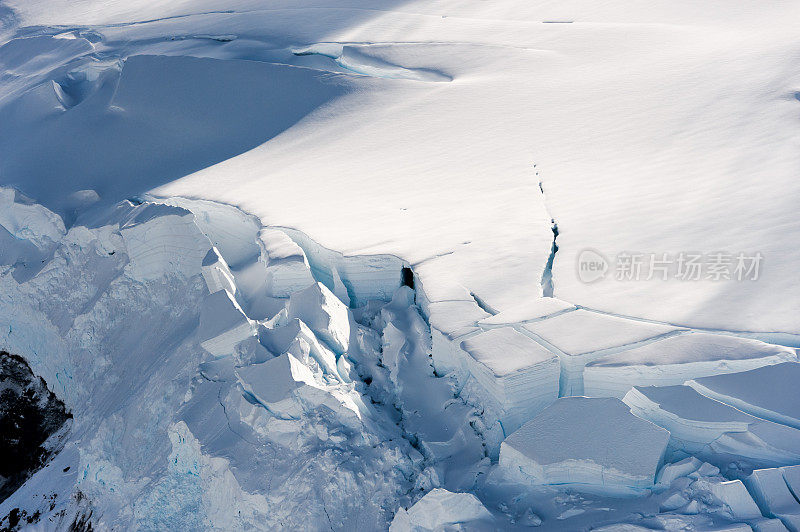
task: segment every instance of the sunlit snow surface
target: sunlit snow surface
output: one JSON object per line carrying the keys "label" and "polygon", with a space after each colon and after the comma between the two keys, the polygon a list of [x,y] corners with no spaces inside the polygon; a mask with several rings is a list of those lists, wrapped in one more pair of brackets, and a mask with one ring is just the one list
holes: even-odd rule
{"label": "sunlit snow surface", "polygon": [[[0,3],[0,186],[0,199],[0,347],[26,358],[76,416],[65,450],[0,507],[0,519],[22,505],[63,528],[91,514],[98,528],[382,528],[437,527],[581,529],[619,522],[649,529],[794,526],[800,507],[769,502],[800,486],[793,469],[797,406],[748,389],[784,396],[788,372],[757,367],[794,363],[800,339],[800,301],[797,200],[800,6],[790,2],[402,2],[337,2],[13,0]],[[552,487],[547,475],[512,475],[497,465],[502,441],[531,419],[557,419],[551,404],[559,394],[624,398],[636,415],[674,432],[659,464],[668,464],[631,482],[603,480],[602,464],[580,462],[585,474],[575,486]],[[613,260],[620,254],[696,253],[763,255],[758,280],[617,280]],[[715,420],[693,418],[681,409],[685,381],[700,394],[697,404],[726,403]],[[610,263],[606,278],[588,284],[578,273],[586,249]],[[586,458],[580,445],[565,445],[564,463]],[[663,397],[631,387],[681,386]],[[403,287],[403,268],[413,268],[415,291]],[[618,434],[595,440],[611,450]],[[619,487],[637,490],[637,496],[617,498]]]}

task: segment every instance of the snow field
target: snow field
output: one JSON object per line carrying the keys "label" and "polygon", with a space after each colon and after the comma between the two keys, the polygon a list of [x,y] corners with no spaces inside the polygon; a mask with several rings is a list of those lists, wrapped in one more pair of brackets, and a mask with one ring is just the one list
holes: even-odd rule
{"label": "snow field", "polygon": [[[797,328],[795,217],[796,166],[795,5],[748,2],[736,5],[517,2],[362,5],[254,5],[250,2],[154,2],[13,0],[0,8],[2,81],[0,124],[14,134],[0,136],[0,175],[64,215],[69,231],[54,213],[24,214],[20,199],[0,234],[2,339],[31,362],[84,416],[102,419],[79,449],[81,488],[102,506],[100,526],[183,529],[268,527],[384,528],[398,500],[454,478],[443,462],[456,456],[477,464],[488,431],[459,394],[476,358],[459,347],[492,326],[509,326],[562,358],[561,394],[588,394],[580,370],[585,361],[659,338],[619,332],[634,327],[583,316],[568,303],[539,302],[540,278],[552,244],[551,222],[560,225],[559,252],[552,269],[555,295],[585,306],[687,326],[719,328],[790,339]],[[760,283],[622,283],[581,284],[574,274],[576,255],[589,244],[611,258],[624,249],[654,252],[694,249],[765,252],[767,265]],[[278,419],[247,395],[235,371],[278,359],[308,367],[317,386],[352,398],[374,393],[362,423],[390,417],[388,427],[351,430],[360,423],[311,401],[300,419]],[[368,327],[336,319],[334,298],[303,315],[316,325],[290,320],[285,306],[290,295],[321,282],[345,307],[393,297],[405,265],[415,268],[420,308],[433,326],[435,372],[428,362],[424,321],[402,297]],[[73,224],[89,206],[106,206],[159,186],[162,193],[213,200],[188,208],[207,243],[178,215],[148,221],[153,236],[132,225],[127,244],[113,215],[105,226]],[[271,225],[297,227],[321,243],[293,234],[294,246],[219,201],[241,206]],[[451,328],[430,308],[464,300],[470,318]],[[685,517],[653,517],[666,528],[706,509],[698,498],[688,502]],[[210,382],[192,373],[213,353],[221,358]],[[182,255],[143,245],[151,241],[187,249]],[[232,497],[216,504],[207,495],[225,492]],[[212,245],[223,259],[206,265]],[[467,477],[455,491],[478,489]],[[607,341],[568,345],[572,338]]]}

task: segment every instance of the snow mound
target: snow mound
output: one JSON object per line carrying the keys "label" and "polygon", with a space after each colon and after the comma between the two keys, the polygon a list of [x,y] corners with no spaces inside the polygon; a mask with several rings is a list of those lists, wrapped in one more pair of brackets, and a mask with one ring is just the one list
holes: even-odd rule
{"label": "snow mound", "polygon": [[590,396],[607,396],[622,397],[632,386],[664,386],[681,384],[687,380],[707,376],[744,371],[767,365],[796,360],[796,354],[792,349],[751,339],[704,333],[692,333],[665,338],[649,344],[605,356],[587,364],[584,375],[584,392]]}
{"label": "snow mound", "polygon": [[561,395],[582,395],[584,391],[584,366],[594,360],[617,351],[624,347],[668,334],[673,334],[678,330],[674,327],[629,320],[579,309],[536,322],[524,324],[524,328],[552,346],[561,359]]}
{"label": "snow mound", "polygon": [[739,461],[748,464],[748,469],[800,463],[800,430],[756,418],[729,406],[704,396],[688,386],[667,386],[663,387],[635,387],[628,392],[623,400],[634,414],[670,431],[670,449],[693,454],[708,462],[723,467],[733,461]]}
{"label": "snow mound", "polygon": [[492,515],[475,496],[469,493],[453,493],[445,489],[435,488],[428,493],[407,510],[401,508],[397,513],[389,528],[390,532],[417,532],[447,530],[474,529],[481,525],[471,522],[478,521],[485,521],[484,525],[488,531]]}
{"label": "snow mound", "polygon": [[654,424],[634,416],[621,400],[613,398],[568,397],[559,399],[534,418],[504,440],[501,446],[499,466],[507,476],[520,482],[535,484],[572,484],[602,491],[637,490],[652,487],[669,440],[669,432]]}
{"label": "snow mound", "polygon": [[700,378],[687,381],[687,384],[702,394],[735,407],[752,415],[778,423],[800,428],[800,387],[796,386],[800,379],[800,364],[793,362],[786,362],[737,373],[733,373]]}
{"label": "snow mound", "polygon": [[461,397],[467,397],[484,408],[490,425],[493,418],[499,419],[505,434],[509,434],[534,417],[558,397],[558,383],[560,368],[558,356],[509,326],[480,333],[461,342],[461,352],[466,353],[461,363],[467,375]]}

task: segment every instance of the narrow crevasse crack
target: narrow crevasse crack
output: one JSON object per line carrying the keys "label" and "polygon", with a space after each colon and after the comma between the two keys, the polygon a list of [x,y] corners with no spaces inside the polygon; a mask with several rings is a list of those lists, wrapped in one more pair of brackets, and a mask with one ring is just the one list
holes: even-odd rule
{"label": "narrow crevasse crack", "polygon": [[243,441],[247,443],[256,448],[260,448],[260,443],[252,441],[236,430],[233,427],[231,423],[229,414],[221,396],[223,389],[221,386],[217,395],[218,402],[222,409],[225,417],[227,426],[231,432]]}
{"label": "narrow crevasse crack", "polygon": [[[554,218],[549,213],[547,209],[547,199],[541,178],[539,178],[538,185],[542,195],[543,203],[550,219],[553,236],[550,253],[541,277],[542,297],[554,297],[554,285],[552,271],[556,253],[558,252],[557,240],[559,233],[558,225]],[[536,170],[535,176],[539,177],[539,172]]]}
{"label": "narrow crevasse crack", "polygon": [[543,297],[554,297],[554,286],[552,273],[552,269],[556,253],[559,249],[556,241],[558,236],[558,226],[554,219],[551,218],[551,229],[553,233],[553,239],[549,256],[543,272],[541,281]]}
{"label": "narrow crevasse crack", "polygon": [[489,314],[493,316],[498,314],[498,311],[485,302],[483,299],[478,296],[473,292],[469,292],[471,296],[477,305],[483,310]]}

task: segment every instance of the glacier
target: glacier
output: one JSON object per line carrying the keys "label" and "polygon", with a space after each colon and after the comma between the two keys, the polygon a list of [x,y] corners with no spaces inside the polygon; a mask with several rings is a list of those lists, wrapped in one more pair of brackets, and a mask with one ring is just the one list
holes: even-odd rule
{"label": "glacier", "polygon": [[[334,519],[344,522],[359,514],[362,526],[386,521],[373,491],[363,512],[326,513],[322,505],[301,514],[280,503],[286,513],[276,514],[268,508],[282,500],[281,489],[295,491],[294,475],[326,475],[342,445],[386,473],[395,492],[387,502],[408,489],[422,458],[401,435],[393,423],[364,402],[352,383],[341,380],[333,352],[322,346],[351,323],[350,311],[336,299],[345,321],[327,321],[329,307],[319,305],[313,327],[328,336],[320,337],[300,320],[283,313],[284,324],[248,318],[238,301],[227,263],[194,221],[196,215],[185,209],[152,202],[125,203],[113,208],[94,226],[74,226],[63,235],[43,268],[29,281],[19,284],[12,273],[28,269],[22,261],[3,266],[3,343],[11,350],[28,354],[33,369],[52,384],[76,418],[62,452],[26,484],[27,489],[46,489],[63,470],[73,471],[58,503],[52,508],[43,500],[22,495],[2,502],[5,516],[15,504],[25,508],[28,516],[39,511],[44,522],[92,513],[97,527],[240,527]],[[230,475],[248,461],[291,461],[304,442],[319,447],[321,462],[307,472],[285,467],[283,476],[272,474],[271,502],[255,489],[256,477]],[[49,211],[43,211],[28,224],[30,236],[20,240],[20,247],[63,231]],[[282,327],[292,332],[290,342],[259,342],[259,336]],[[221,489],[240,510],[235,520],[221,501],[209,502],[208,495]],[[24,219],[30,209],[25,200],[10,204],[10,219]],[[54,296],[52,304],[39,307],[36,296],[46,289]],[[396,434],[372,442],[374,430]],[[180,499],[155,495],[177,490],[184,494]],[[75,275],[76,270],[93,270],[94,276]],[[131,430],[138,434],[132,439],[123,435]],[[69,496],[70,490],[81,495],[80,500]],[[285,309],[291,309],[291,299],[284,300]],[[315,294],[326,294],[314,283]]]}
{"label": "glacier", "polygon": [[[47,443],[48,451],[0,505],[0,529],[303,530],[490,530],[535,527],[545,530],[779,530],[797,528],[797,350],[800,340],[796,231],[797,6],[790,3],[539,2],[318,1],[188,0],[3,0],[0,4],[0,350],[22,360],[72,417]],[[764,257],[756,279],[625,277],[619,257],[677,256],[696,251],[736,260],[737,254]],[[589,283],[580,274],[585,253],[606,264]]]}

